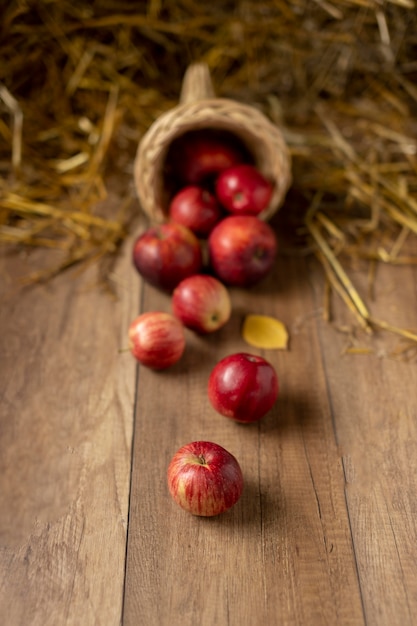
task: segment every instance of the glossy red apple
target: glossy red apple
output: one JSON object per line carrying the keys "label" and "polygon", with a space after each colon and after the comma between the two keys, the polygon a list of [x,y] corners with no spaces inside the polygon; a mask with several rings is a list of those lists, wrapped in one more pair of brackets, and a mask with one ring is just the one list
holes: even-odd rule
{"label": "glossy red apple", "polygon": [[188,444],[180,448],[173,457],[169,465],[167,474],[169,491],[175,502],[185,510],[195,515],[208,517],[217,515],[231,508],[239,499],[243,490],[243,475],[237,459],[229,452],[218,444],[205,441],[196,441]]}
{"label": "glossy red apple", "polygon": [[218,278],[226,284],[243,287],[249,287],[256,284],[268,274],[272,268],[276,257],[277,249],[277,241],[274,231],[267,223],[254,216],[229,216],[220,221],[211,232],[208,239],[208,248],[210,265]]}
{"label": "glossy red apple", "polygon": [[216,175],[223,170],[235,164],[243,162],[244,158],[243,153],[235,143],[213,130],[207,129],[201,131],[197,131],[186,134],[180,139],[175,157],[175,168],[180,179],[186,183],[191,184],[198,184]]}
{"label": "glossy red apple", "polygon": [[208,190],[197,185],[189,185],[180,190],[173,198],[169,206],[169,216],[172,221],[182,224],[190,229],[197,237],[204,238],[208,236],[215,224],[219,221],[222,216],[222,211],[216,197]]}
{"label": "glossy red apple", "polygon": [[150,368],[157,370],[163,370],[175,364],[181,357],[185,348],[185,335],[183,326],[179,320],[174,316],[164,312],[155,311],[144,313],[138,316],[130,325],[128,333],[130,350],[135,358],[142,364]]}
{"label": "glossy red apple", "polygon": [[214,409],[222,415],[242,423],[250,423],[261,419],[273,406],[277,400],[279,389],[278,378],[274,368],[267,360],[259,356],[246,353],[237,353],[225,357],[215,365],[210,374],[208,385],[208,397]]}
{"label": "glossy red apple", "polygon": [[222,206],[230,213],[236,215],[259,215],[268,205],[272,194],[273,188],[272,183],[264,177],[262,173],[255,167],[249,164],[239,164],[222,171],[217,178],[215,188],[217,197]]}
{"label": "glossy red apple", "polygon": [[182,225],[173,222],[152,226],[138,237],[133,247],[133,262],[139,273],[151,284],[166,291],[172,291],[178,283],[186,277],[198,273],[202,268],[202,254],[199,240],[189,229]]}
{"label": "glossy red apple", "polygon": [[202,334],[213,332],[225,325],[231,316],[231,302],[228,290],[219,280],[212,276],[203,274],[198,274],[182,280],[173,291],[172,300],[172,308],[173,312],[185,326],[192,330]]}

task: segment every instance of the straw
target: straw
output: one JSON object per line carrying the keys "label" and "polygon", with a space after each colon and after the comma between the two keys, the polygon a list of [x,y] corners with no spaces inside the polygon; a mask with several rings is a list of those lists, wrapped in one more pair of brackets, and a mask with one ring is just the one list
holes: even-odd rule
{"label": "straw", "polygon": [[[189,64],[198,61],[208,64],[217,94],[257,108],[281,128],[292,156],[294,197],[303,199],[306,212],[317,197],[321,203],[304,217],[311,248],[315,248],[329,281],[336,281],[344,299],[370,328],[394,332],[414,342],[416,329],[398,329],[387,321],[373,320],[370,303],[359,295],[349,275],[349,265],[357,260],[370,264],[370,281],[375,264],[416,265],[417,222],[417,8],[414,0],[288,0],[208,4],[192,0],[152,0],[131,4],[109,0],[103,7],[64,0],[51,0],[47,3],[7,3],[2,15],[0,109],[0,243],[7,247],[40,246],[53,258],[48,276],[74,265],[116,254],[132,227],[131,212],[109,216],[102,207],[110,193],[124,203],[128,194],[134,207],[132,167],[138,144],[151,125],[178,102],[182,79]],[[34,279],[42,279],[35,267]],[[284,202],[282,211],[293,208]],[[57,250],[62,258],[56,267]]]}

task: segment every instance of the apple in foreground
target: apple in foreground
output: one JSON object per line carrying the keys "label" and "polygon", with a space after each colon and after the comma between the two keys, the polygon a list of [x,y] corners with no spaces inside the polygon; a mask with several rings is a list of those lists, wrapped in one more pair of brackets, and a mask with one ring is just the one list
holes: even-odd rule
{"label": "apple in foreground", "polygon": [[268,205],[272,195],[273,187],[271,183],[257,168],[250,164],[239,164],[222,171],[217,178],[215,188],[217,197],[222,206],[230,213],[236,215],[259,215]]}
{"label": "apple in foreground", "polygon": [[151,284],[163,290],[172,291],[181,280],[200,271],[203,263],[200,242],[191,230],[181,224],[171,222],[156,225],[149,228],[136,239],[133,249],[133,262],[139,273]]}
{"label": "apple in foreground", "polygon": [[273,266],[277,251],[277,241],[275,233],[268,224],[255,216],[249,215],[230,215],[219,222],[209,235],[208,242],[209,261],[215,275],[225,284],[242,287],[249,287],[255,285],[269,273]]}
{"label": "apple in foreground", "polygon": [[169,216],[172,221],[182,224],[190,229],[197,237],[206,238],[213,228],[223,215],[221,208],[215,196],[209,190],[197,185],[188,185],[176,193],[172,199],[169,206]]}
{"label": "apple in foreground", "polygon": [[209,377],[208,388],[208,397],[214,409],[222,415],[242,423],[248,423],[260,420],[273,406],[277,400],[279,389],[278,378],[274,367],[263,357],[246,353],[237,353],[225,357],[214,366]]}
{"label": "apple in foreground", "polygon": [[227,323],[231,314],[231,301],[228,290],[217,278],[204,274],[197,274],[181,281],[174,290],[172,296],[172,309],[175,316],[188,328],[201,334],[211,333],[219,329]]}
{"label": "apple in foreground", "polygon": [[169,465],[167,475],[169,492],[176,503],[185,510],[195,515],[209,517],[217,515],[231,508],[239,499],[242,493],[244,481],[240,466],[236,458],[229,452],[218,444],[205,441],[197,441],[185,445],[176,452]]}
{"label": "apple in foreground", "polygon": [[185,335],[183,326],[177,318],[170,314],[158,311],[144,313],[140,315],[130,324],[128,333],[129,339],[129,346],[132,354],[140,363],[150,368],[157,370],[162,370],[167,368],[179,361],[185,349]]}

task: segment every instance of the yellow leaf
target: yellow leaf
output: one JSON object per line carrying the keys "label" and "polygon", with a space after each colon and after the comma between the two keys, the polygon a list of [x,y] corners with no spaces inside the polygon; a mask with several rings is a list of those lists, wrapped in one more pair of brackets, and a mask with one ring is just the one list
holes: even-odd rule
{"label": "yellow leaf", "polygon": [[245,317],[242,332],[243,339],[249,344],[255,347],[267,349],[279,349],[286,350],[288,345],[288,333],[284,324],[279,320],[270,316],[250,314]]}

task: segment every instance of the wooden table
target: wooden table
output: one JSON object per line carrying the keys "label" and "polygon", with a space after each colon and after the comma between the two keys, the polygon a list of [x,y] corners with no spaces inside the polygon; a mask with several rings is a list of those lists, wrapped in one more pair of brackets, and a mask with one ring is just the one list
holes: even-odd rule
{"label": "wooden table", "polygon": [[[1,264],[0,352],[1,356],[0,457],[0,621],[3,626],[128,626],[145,625],[257,626],[263,624],[315,626],[328,625],[409,626],[417,624],[417,383],[416,350],[403,351],[398,337],[386,333],[367,337],[336,295],[332,300],[333,322],[323,320],[324,284],[322,269],[311,256],[280,254],[274,273],[253,291],[232,290],[234,312],[228,327],[208,338],[187,333],[187,350],[182,360],[170,370],[158,373],[139,367],[126,349],[128,324],[141,310],[170,310],[169,297],[144,284],[131,265],[132,236],[127,241],[110,277],[117,293],[116,299],[98,287],[95,265],[80,275],[75,269],[44,285],[22,290],[17,280],[35,262],[42,262],[42,252],[3,254]],[[248,349],[241,336],[241,321],[247,311],[275,315],[287,325],[290,333],[290,350],[262,352],[276,367],[282,389],[276,407],[258,424],[243,427],[217,415],[207,402],[206,385],[211,367],[225,354]],[[166,464],[179,446],[195,439],[213,440],[230,450],[240,461],[247,485],[236,507],[215,519],[196,518],[179,509],[169,497],[166,482]],[[380,266],[375,284],[374,314],[404,328],[417,329],[417,268]],[[351,268],[354,282],[366,296],[367,276],[363,267]]]}

